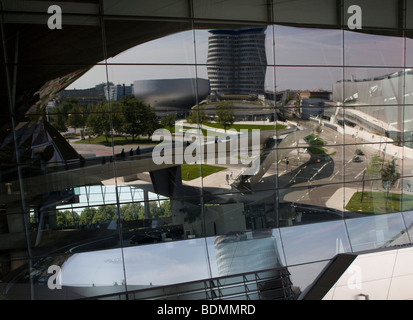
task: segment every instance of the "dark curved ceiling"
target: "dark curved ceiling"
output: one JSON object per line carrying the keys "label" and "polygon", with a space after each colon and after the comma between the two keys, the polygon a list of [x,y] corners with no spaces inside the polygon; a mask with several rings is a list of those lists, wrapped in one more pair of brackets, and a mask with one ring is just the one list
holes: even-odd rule
{"label": "dark curved ceiling", "polygon": [[[9,69],[10,82],[15,81],[16,110],[18,119],[24,116],[25,112],[39,99],[32,95],[49,81],[61,77],[78,70],[88,69],[105,59],[104,49],[102,45],[102,31],[100,27],[92,26],[66,26],[60,30],[50,31],[47,26],[18,24],[5,26],[7,57],[8,62],[5,66]],[[114,56],[136,45],[186,29],[181,23],[160,23],[146,21],[117,23],[109,21],[106,26],[106,39],[113,39],[108,42],[106,48],[108,57]],[[2,67],[0,83],[0,102],[2,106],[2,126],[9,121],[8,116],[8,93],[6,79],[5,67]],[[14,64],[15,53],[17,53],[17,65]],[[4,62],[4,55],[2,50],[2,57]]]}

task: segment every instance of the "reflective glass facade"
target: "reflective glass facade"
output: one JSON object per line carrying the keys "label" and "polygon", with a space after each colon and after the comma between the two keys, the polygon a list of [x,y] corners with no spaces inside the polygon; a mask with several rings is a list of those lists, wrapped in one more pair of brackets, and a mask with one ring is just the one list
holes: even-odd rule
{"label": "reflective glass facade", "polygon": [[[298,299],[337,254],[412,244],[413,202],[413,129],[412,125],[413,77],[410,3],[402,1],[387,1],[388,7],[376,7],[372,1],[361,1],[363,24],[361,31],[348,29],[347,1],[263,1],[178,1],[167,5],[165,1],[95,1],[61,2],[62,29],[47,28],[47,8],[55,3],[27,1],[15,2],[3,1],[1,90],[4,113],[0,135],[0,276],[1,296],[7,299],[72,299],[96,297],[123,298],[126,292],[142,299],[156,288],[158,297],[167,296],[166,286],[205,281],[261,273],[276,280],[288,273],[289,298]],[[394,22],[390,16],[379,28],[370,12],[374,5],[376,18],[395,10],[400,19]],[[225,89],[211,90],[211,79],[218,77]],[[241,40],[233,34],[248,35],[251,30],[259,30],[259,36]],[[227,297],[246,298],[227,291]],[[117,99],[107,91],[116,87]]]}

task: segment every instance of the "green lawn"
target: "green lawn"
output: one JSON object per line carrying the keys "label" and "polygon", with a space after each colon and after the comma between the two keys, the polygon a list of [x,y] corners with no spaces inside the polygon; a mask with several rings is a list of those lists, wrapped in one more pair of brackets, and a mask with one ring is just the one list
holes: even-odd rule
{"label": "green lawn", "polygon": [[378,214],[411,210],[413,210],[413,195],[390,193],[386,198],[386,192],[364,192],[363,201],[361,201],[362,192],[356,192],[347,204],[346,209],[352,211],[357,212],[361,212],[373,214]]}
{"label": "green lawn", "polygon": [[[201,176],[201,165],[197,164],[183,164],[181,167],[182,175],[182,179],[185,181],[189,181],[197,178]],[[212,174],[226,169],[225,167],[221,167],[204,164],[202,164],[202,173],[203,177],[205,177]]]}
{"label": "green lawn", "polygon": [[305,139],[310,145],[307,149],[309,153],[313,154],[314,155],[327,155],[327,151],[329,151],[321,146],[323,146],[327,144],[327,142],[321,138],[313,134],[310,135],[305,138]]}

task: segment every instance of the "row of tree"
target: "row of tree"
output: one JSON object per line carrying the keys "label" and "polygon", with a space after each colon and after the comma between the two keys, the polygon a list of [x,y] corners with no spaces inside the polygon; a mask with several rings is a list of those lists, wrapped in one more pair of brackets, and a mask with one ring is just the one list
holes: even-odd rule
{"label": "row of tree", "polygon": [[[215,104],[215,118],[216,122],[220,124],[224,127],[225,131],[233,124],[235,120],[234,107],[232,103],[228,101],[222,101]],[[208,115],[207,115],[203,106],[199,106],[195,109],[193,109],[187,119],[190,123],[207,123],[209,119]]]}
{"label": "row of tree", "polygon": [[154,131],[160,127],[156,114],[152,111],[151,107],[136,99],[132,94],[126,97],[122,97],[119,101],[103,102],[94,105],[82,106],[77,99],[71,98],[62,100],[59,106],[55,107],[54,112],[48,116],[51,118],[51,123],[58,131],[63,132],[67,131],[69,126],[75,130],[78,128],[88,128],[88,133],[95,135],[104,135],[107,139],[111,134],[113,129],[115,134],[126,134],[132,136],[132,140],[141,135],[145,135],[150,136]]}
{"label": "row of tree", "polygon": [[[86,226],[97,225],[109,222],[113,220],[117,220],[117,213],[118,211],[116,205],[105,205],[107,206],[91,207],[84,208],[80,214],[73,210],[69,210],[57,211],[57,228],[61,228],[77,226]],[[124,221],[140,220],[146,218],[154,218],[167,217],[171,216],[171,212],[170,201],[166,200],[159,203],[155,202],[148,202],[149,210],[148,210],[150,217],[145,217],[145,207],[140,203],[131,203],[120,206],[120,212],[121,216]]]}
{"label": "row of tree", "polygon": [[[88,134],[99,135],[104,135],[107,140],[113,131],[117,134],[125,134],[129,135],[134,139],[139,136],[146,136],[150,137],[155,130],[159,128],[166,128],[172,131],[176,121],[176,116],[172,114],[163,117],[160,121],[152,110],[150,106],[136,99],[133,95],[129,95],[120,99],[119,101],[103,102],[93,105],[82,106],[76,98],[66,98],[61,100],[59,105],[49,114],[49,119],[52,125],[60,132],[66,132],[69,128],[73,128],[75,132],[79,128],[83,129],[88,128]],[[227,130],[235,122],[234,107],[230,102],[223,101],[215,104],[215,120]],[[187,119],[190,123],[206,123],[210,119],[202,105],[193,109]]]}

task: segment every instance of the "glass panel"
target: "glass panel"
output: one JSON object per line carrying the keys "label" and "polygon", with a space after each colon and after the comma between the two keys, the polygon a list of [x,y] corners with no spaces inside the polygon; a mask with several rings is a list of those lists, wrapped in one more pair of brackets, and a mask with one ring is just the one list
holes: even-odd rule
{"label": "glass panel", "polygon": [[193,239],[185,241],[180,241],[143,246],[124,248],[124,255],[126,275],[128,290],[136,290],[151,286],[162,285],[166,285],[210,278],[210,273],[206,254],[205,239]]}
{"label": "glass panel", "polygon": [[[404,114],[403,127],[402,125],[403,130],[403,134],[401,138],[402,140],[402,145],[410,149],[413,145],[413,127],[410,120],[413,109],[412,105],[405,105],[404,108]],[[408,152],[408,149],[405,149],[405,153],[407,158],[411,158]]]}
{"label": "glass panel", "polygon": [[400,105],[403,103],[404,79],[404,71],[400,68],[344,68],[344,79],[342,84],[344,97],[340,97],[340,100],[343,100],[345,106],[352,106],[361,108],[363,106],[377,106]]}
{"label": "glass panel", "polygon": [[[412,163],[412,140],[411,131],[405,131],[404,136],[402,165],[401,176],[400,182],[403,194],[402,202],[402,211],[410,211],[413,206],[410,202],[412,195],[413,174]],[[411,107],[406,106],[404,110],[410,110]]]}
{"label": "glass panel", "polygon": [[[368,0],[361,0],[356,3],[350,0],[343,0],[343,8],[348,8],[352,5],[357,4],[362,10],[362,28],[367,29],[370,27],[376,27],[391,28],[395,29],[401,26],[400,16],[401,12],[397,12],[400,8],[396,0],[384,1],[380,2],[380,5],[372,7],[372,2]],[[349,14],[344,13],[344,23],[347,27],[347,20],[353,16],[351,10]],[[397,30],[391,30],[395,32]]]}
{"label": "glass panel", "polygon": [[277,65],[321,65],[340,66],[342,63],[342,30],[317,29],[297,28],[278,25],[274,27],[275,31],[275,61]]}
{"label": "glass panel", "polygon": [[[369,213],[377,213],[396,212],[401,210],[401,200],[400,196],[401,190],[403,184],[400,178],[402,174],[402,160],[397,157],[398,147],[390,143],[382,142],[384,143],[374,143],[366,144],[364,148],[357,146],[356,153],[352,160],[353,166],[349,167],[348,178],[346,187],[356,192],[351,204],[348,203],[347,210]],[[353,195],[349,193],[348,202]],[[358,169],[355,171],[350,169],[353,167]],[[357,154],[361,152],[364,154]]]}
{"label": "glass panel", "polygon": [[3,297],[7,299],[14,300],[28,300],[34,298],[31,282],[30,268],[26,267],[29,265],[29,260],[20,257],[20,259],[16,253],[12,255],[17,257],[16,258],[8,256],[3,255],[0,261],[2,269],[2,281],[0,285],[0,289]]}
{"label": "glass panel", "polygon": [[401,198],[401,206],[400,211],[411,211],[413,208],[413,198],[412,193],[411,193],[413,180],[411,176],[407,176],[400,179],[400,184],[403,188]]}
{"label": "glass panel", "polygon": [[329,261],[321,261],[323,262],[309,263],[305,264],[296,266],[289,266],[288,270],[290,273],[290,279],[292,283],[292,288],[296,295],[298,299],[303,295],[304,295],[321,273],[327,265],[328,265]]}
{"label": "glass panel", "polygon": [[[267,5],[266,1],[262,0],[252,3],[247,0],[237,1],[233,0],[217,1],[207,4],[200,0],[193,0],[194,12],[194,17],[201,19],[210,19],[215,20],[224,19],[228,21],[234,20],[239,21],[260,21],[264,23],[268,21]],[[238,8],[240,10],[234,10],[234,8]]]}
{"label": "glass panel", "polygon": [[[150,41],[142,41],[142,44],[138,41],[124,51],[108,59],[108,64],[158,64],[158,63],[171,65],[172,64],[195,64],[194,45],[194,36],[189,24],[187,24],[187,31],[175,32]],[[118,39],[119,35],[110,33],[107,37],[108,41],[111,42]],[[126,22],[116,22],[118,24]],[[145,76],[149,78],[149,74]],[[115,22],[111,21],[111,24]],[[127,22],[131,24],[133,22]],[[125,80],[119,80],[122,82]],[[106,27],[110,28],[111,26]]]}
{"label": "glass panel", "polygon": [[409,243],[409,239],[406,232],[404,223],[400,213],[393,214],[378,215],[356,219],[352,219],[346,220],[347,229],[349,234],[351,245],[354,252],[373,249],[402,245]]}
{"label": "glass panel", "polygon": [[387,66],[400,67],[404,66],[404,41],[402,37],[395,37],[370,34],[365,29],[366,33],[362,33],[350,31],[344,31],[344,66]]}
{"label": "glass panel", "polygon": [[[316,21],[321,24],[333,25],[337,25],[336,16],[336,5],[334,2],[322,0],[297,0],[292,3],[281,0],[273,0],[273,11],[274,21],[277,23],[282,23],[305,24],[307,23],[312,24]],[[324,14],[320,15],[319,8],[323,8]]]}
{"label": "glass panel", "polygon": [[[45,257],[43,258],[32,260],[30,264],[25,264],[9,273],[5,279],[6,286],[2,292],[7,299],[35,299],[44,300],[75,299],[91,297],[99,295],[126,291],[123,263],[120,249],[112,249],[110,250],[105,250]],[[32,270],[30,274],[28,270]]]}
{"label": "glass panel", "polygon": [[280,198],[279,210],[280,212],[280,226],[288,226],[322,222],[332,220],[342,219],[343,203],[343,191],[342,184],[331,184],[327,185],[320,185],[312,187],[297,187],[279,190]]}
{"label": "glass panel", "polygon": [[106,0],[103,5],[104,5],[104,11],[106,15],[125,15],[129,18],[132,16],[152,16],[159,17],[157,16],[176,17],[188,17],[188,9],[186,3],[177,2],[173,4],[166,5],[162,0],[156,0],[150,3],[130,3],[126,1],[120,1]]}
{"label": "glass panel", "polygon": [[407,231],[410,241],[410,243],[412,242],[411,239],[413,239],[412,227],[413,225],[413,212],[409,211],[411,212],[404,212],[402,213],[403,217],[406,227]]}
{"label": "glass panel", "polygon": [[282,246],[278,229],[268,229],[266,230],[261,230],[241,232],[231,232],[225,235],[221,235],[207,238],[208,250],[212,277],[218,277],[269,269],[277,268],[285,265],[285,260],[283,255]]}
{"label": "glass panel", "polygon": [[287,263],[290,266],[301,263],[310,262],[314,262],[320,260],[330,259],[339,253],[348,252],[351,250],[347,235],[343,221],[334,221],[332,222],[328,222],[316,224],[291,227],[280,229]]}
{"label": "glass panel", "polygon": [[[410,68],[413,66],[413,59],[412,55],[413,45],[413,40],[411,35],[411,31],[406,31],[405,44],[405,48],[406,52],[405,56],[406,60],[405,63],[405,67]],[[413,6],[410,5],[411,8],[413,8]],[[413,19],[409,18],[410,21]]]}
{"label": "glass panel", "polygon": [[[277,91],[288,90],[311,91],[306,93],[306,96],[300,98],[305,99],[318,99],[310,102],[315,102],[325,102],[331,99],[330,95],[334,84],[343,77],[341,68],[327,67],[276,67]],[[328,102],[321,105],[328,105]],[[312,95],[309,93],[314,92]]]}

